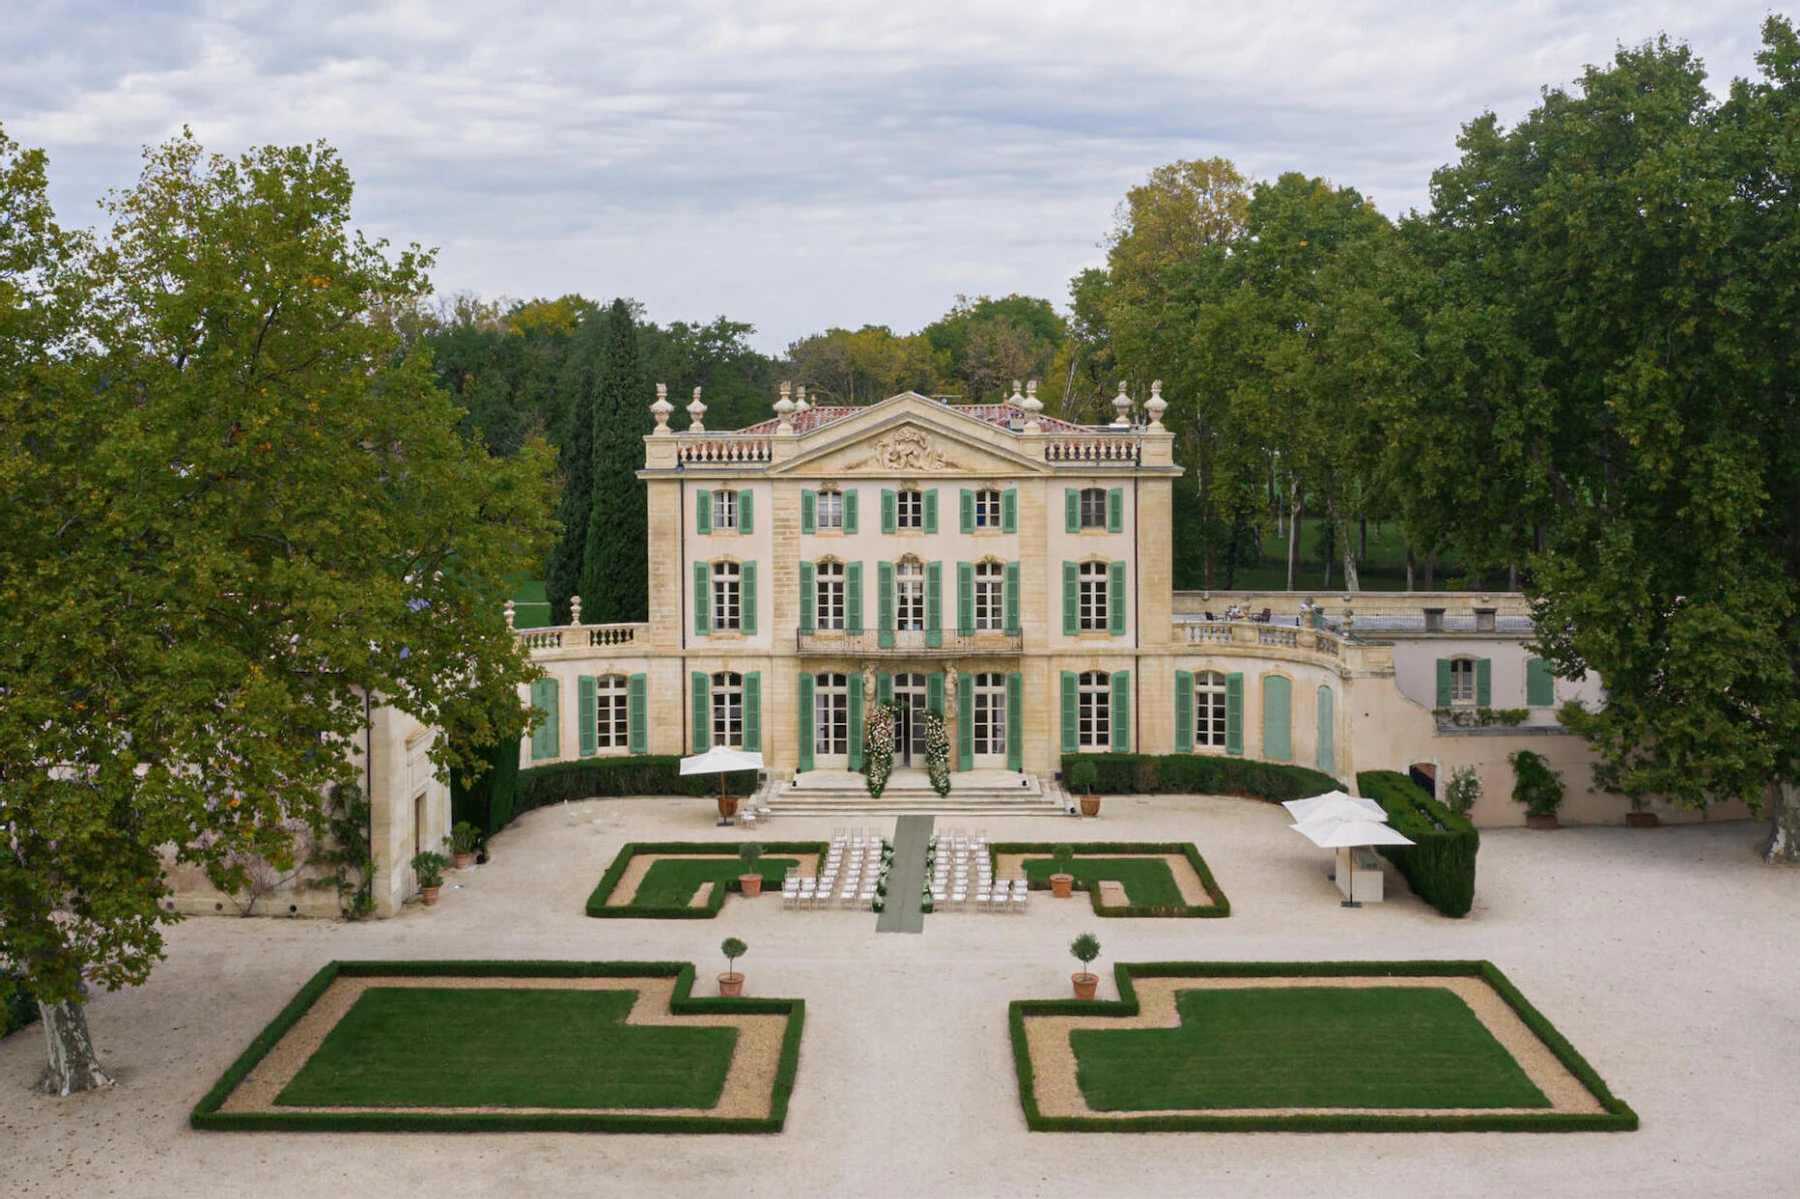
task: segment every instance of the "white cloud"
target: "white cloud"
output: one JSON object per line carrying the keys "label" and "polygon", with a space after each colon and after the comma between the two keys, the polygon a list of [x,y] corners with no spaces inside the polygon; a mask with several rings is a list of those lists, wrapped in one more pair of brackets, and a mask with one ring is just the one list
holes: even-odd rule
{"label": "white cloud", "polygon": [[834,1],[541,4],[519,14],[489,3],[169,3],[159,5],[26,8],[10,19],[0,101],[12,137],[50,150],[59,208],[76,220],[105,189],[130,184],[141,147],[190,124],[212,150],[322,137],[341,148],[359,183],[358,218],[373,233],[442,247],[438,285],[492,293],[634,295],[660,320],[729,316],[756,322],[764,349],[831,324],[916,327],[944,311],[954,295],[1022,290],[1063,301],[1068,276],[1094,262],[1116,201],[1157,163],[1223,153],[1259,177],[1297,169],[1360,187],[1390,213],[1425,204],[1430,171],[1453,156],[1458,127],[1488,107],[1514,120],[1550,85],[1662,31],[1691,42],[1720,80],[1749,71],[1764,8],[1752,3],[1280,3],[1256,5],[972,0],[879,4]]}

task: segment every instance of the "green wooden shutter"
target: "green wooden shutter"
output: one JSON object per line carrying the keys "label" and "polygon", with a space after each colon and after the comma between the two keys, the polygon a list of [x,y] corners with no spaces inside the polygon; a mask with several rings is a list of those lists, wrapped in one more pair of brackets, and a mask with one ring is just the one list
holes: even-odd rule
{"label": "green wooden shutter", "polygon": [[974,631],[973,565],[969,563],[957,563],[957,628],[960,635],[969,636]]}
{"label": "green wooden shutter", "polygon": [[1292,760],[1291,707],[1292,688],[1290,680],[1280,675],[1266,675],[1263,680],[1262,697],[1262,759],[1284,762]]}
{"label": "green wooden shutter", "polygon": [[1125,578],[1126,564],[1122,559],[1108,564],[1108,632],[1114,636],[1123,636],[1126,631],[1126,607]]}
{"label": "green wooden shutter", "polygon": [[847,534],[854,534],[858,532],[858,492],[854,490],[845,490],[843,494],[842,506],[843,514],[843,531]]}
{"label": "green wooden shutter", "polygon": [[578,756],[591,756],[597,753],[597,694],[596,679],[592,676],[578,676]]}
{"label": "green wooden shutter", "polygon": [[944,695],[945,675],[939,671],[927,675],[927,710],[937,713],[941,718],[944,708]]}
{"label": "green wooden shutter", "polygon": [[1492,702],[1492,686],[1491,661],[1487,657],[1476,660],[1476,703],[1478,707],[1490,707]]}
{"label": "green wooden shutter", "polygon": [[1319,770],[1328,773],[1335,773],[1335,696],[1330,686],[1320,685],[1317,692],[1317,714],[1316,763]]}
{"label": "green wooden shutter", "polygon": [[1015,672],[1007,674],[1006,687],[1006,731],[1008,768],[1015,771],[1022,770],[1023,739],[1022,734],[1023,682],[1021,673]]}
{"label": "green wooden shutter", "polygon": [[1130,753],[1132,743],[1130,688],[1130,674],[1127,670],[1112,673],[1109,691],[1111,738],[1111,750],[1116,753]]}
{"label": "green wooden shutter", "polygon": [[643,673],[630,675],[628,682],[628,749],[631,754],[642,755],[647,753],[647,675]]}
{"label": "green wooden shutter", "polygon": [[974,715],[973,692],[973,674],[965,671],[959,674],[957,689],[958,694],[957,766],[958,771],[968,771],[973,769],[973,735]]}
{"label": "green wooden shutter", "polygon": [[1540,658],[1529,658],[1526,665],[1527,705],[1534,707],[1550,706],[1554,704],[1554,677],[1550,670],[1550,661]]}
{"label": "green wooden shutter", "polygon": [[707,636],[710,632],[710,570],[708,564],[697,562],[693,564],[693,600],[694,634],[698,636]]}
{"label": "green wooden shutter", "polygon": [[1063,630],[1064,636],[1077,636],[1079,632],[1079,601],[1077,564],[1073,562],[1063,562],[1062,567],[1063,589],[1062,587]]}
{"label": "green wooden shutter", "polygon": [[1018,634],[1020,630],[1020,564],[1015,561],[1004,564],[1003,574],[1003,598],[1005,631],[1009,634]]}
{"label": "green wooden shutter", "polygon": [[1017,529],[1017,488],[1006,489],[1002,494],[1002,533],[1015,533]]}
{"label": "green wooden shutter", "polygon": [[799,631],[804,634],[812,634],[815,630],[815,609],[816,591],[815,570],[814,563],[803,561],[799,565],[800,582],[799,611]]}
{"label": "green wooden shutter", "polygon": [[853,673],[848,676],[848,770],[855,772],[861,771],[863,764],[864,719],[863,678],[862,673]]}
{"label": "green wooden shutter", "polygon": [[757,634],[757,577],[756,564],[753,560],[740,564],[740,631],[747,636]]}
{"label": "green wooden shutter", "polygon": [[894,610],[894,565],[887,561],[879,561],[877,585],[878,593],[878,616],[877,627],[879,648],[891,648],[894,644],[895,619]]}
{"label": "green wooden shutter", "polygon": [[710,492],[697,490],[695,498],[696,508],[696,532],[703,535],[710,534],[712,523],[712,497]]}
{"label": "green wooden shutter", "polygon": [[696,671],[690,674],[691,702],[691,740],[692,752],[696,754],[706,752],[710,744],[710,704],[709,679],[705,673]]}
{"label": "green wooden shutter", "polygon": [[1061,751],[1065,754],[1079,753],[1078,728],[1077,723],[1078,717],[1077,676],[1075,672],[1061,671],[1060,678]]}
{"label": "green wooden shutter", "polygon": [[753,506],[754,493],[749,489],[739,491],[737,499],[738,507],[738,531],[743,534],[750,534],[754,532]]}
{"label": "green wooden shutter", "polygon": [[1080,523],[1079,490],[1072,488],[1065,488],[1065,516],[1066,532],[1075,533],[1080,531]]}
{"label": "green wooden shutter", "polygon": [[1124,493],[1123,488],[1116,487],[1109,489],[1107,496],[1107,528],[1109,533],[1118,533],[1123,531],[1123,522]]}
{"label": "green wooden shutter", "polygon": [[893,534],[896,530],[896,493],[889,489],[883,489],[880,494],[881,519],[881,532],[885,534]]}
{"label": "green wooden shutter", "polygon": [[817,495],[813,490],[803,489],[801,493],[801,533],[806,534],[815,533],[817,528]]}
{"label": "green wooden shutter", "polygon": [[808,673],[801,673],[799,677],[798,731],[798,769],[803,772],[814,770],[815,745],[814,677]]}
{"label": "green wooden shutter", "polygon": [[878,672],[876,676],[876,694],[877,702],[885,705],[893,702],[894,689],[893,678],[891,674]]}
{"label": "green wooden shutter", "polygon": [[1177,670],[1175,674],[1175,702],[1174,706],[1175,734],[1174,744],[1177,752],[1191,752],[1194,747],[1194,689],[1192,672]]}
{"label": "green wooden shutter", "polygon": [[1243,737],[1244,711],[1244,676],[1240,671],[1226,675],[1226,752],[1232,755],[1240,755],[1244,753]]}
{"label": "green wooden shutter", "polygon": [[559,753],[558,736],[557,681],[549,678],[532,681],[530,693],[532,707],[543,713],[542,721],[534,727],[531,736],[531,756],[534,761],[555,758]]}
{"label": "green wooden shutter", "polygon": [[960,529],[962,533],[973,533],[975,526],[974,493],[972,489],[965,488],[960,490]]}
{"label": "green wooden shutter", "polygon": [[1451,660],[1439,657],[1436,661],[1436,707],[1447,708],[1452,705],[1452,675]]}
{"label": "green wooden shutter", "polygon": [[943,642],[942,629],[942,562],[934,561],[927,563],[925,580],[926,596],[926,643],[928,648],[941,648]]}
{"label": "green wooden shutter", "polygon": [[846,632],[852,634],[861,634],[863,630],[863,574],[861,562],[850,562],[845,565],[845,589]]}
{"label": "green wooden shutter", "polygon": [[743,749],[747,752],[761,753],[760,724],[760,672],[750,672],[743,676],[742,690],[743,704]]}
{"label": "green wooden shutter", "polygon": [[931,489],[924,492],[923,499],[923,510],[924,532],[928,534],[936,534],[938,530],[938,489]]}

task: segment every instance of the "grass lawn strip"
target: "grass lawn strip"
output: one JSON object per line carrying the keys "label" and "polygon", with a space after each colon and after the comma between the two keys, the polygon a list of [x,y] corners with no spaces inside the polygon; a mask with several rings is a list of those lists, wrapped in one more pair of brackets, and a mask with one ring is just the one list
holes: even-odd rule
{"label": "grass lawn strip", "polygon": [[[1084,855],[1077,843],[1073,873],[1077,880],[1112,878],[1124,883],[1134,903],[1202,906],[1213,902],[1185,855],[1173,853],[1152,854],[1106,853]],[[1054,873],[1053,862],[1049,855],[1032,853],[1005,853],[996,855],[995,877],[1016,877],[1025,872],[1035,881]],[[1147,899],[1139,899],[1139,888],[1147,882],[1157,887],[1157,877],[1142,871],[1142,864],[1163,863],[1178,895]],[[1089,862],[1120,862],[1128,873],[1137,873],[1137,881],[1120,873],[1089,869]]]}
{"label": "grass lawn strip", "polygon": [[[734,878],[744,872],[739,858],[733,854],[704,855],[636,853],[616,885],[606,897],[605,907],[622,907],[638,905],[640,891],[654,867],[661,863],[714,863],[697,868],[717,879]],[[772,889],[765,874],[765,896],[772,890],[778,898],[787,863],[795,865],[803,877],[816,875],[818,854],[784,853],[759,861],[759,870],[772,869],[771,862],[778,861],[784,863],[774,875]],[[656,902],[666,906],[692,905],[692,898],[685,894],[681,899],[664,898]],[[730,868],[721,870],[716,863],[728,863]],[[646,890],[645,898],[647,906],[651,895]],[[660,887],[660,878],[652,884]]]}
{"label": "grass lawn strip", "polygon": [[[768,1118],[771,1098],[788,1017],[774,1014],[673,1015],[669,1010],[674,978],[425,976],[421,977],[339,976],[234,1090],[219,1109],[226,1113],[256,1112],[269,1113],[371,1111],[388,1112],[434,1112],[476,1111],[524,1114],[576,1111],[597,1114],[635,1114],[653,1110],[656,1115],[728,1118]],[[312,1106],[277,1104],[276,1098],[292,1083],[341,1020],[370,988],[405,988],[610,991],[635,991],[639,995],[624,1023],[632,1025],[737,1029],[737,1046],[717,1104],[709,1108],[570,1108],[504,1105],[368,1106]]]}
{"label": "grass lawn strip", "polygon": [[[1187,1115],[1230,1116],[1269,1116],[1350,1112],[1361,1115],[1421,1116],[1476,1115],[1502,1112],[1602,1114],[1605,1109],[1493,988],[1480,978],[1464,976],[1204,977],[1135,977],[1133,981],[1141,1011],[1135,1019],[1104,1016],[1027,1016],[1024,1022],[1035,1079],[1035,1095],[1041,1115],[1071,1117]],[[1551,1107],[1493,1108],[1360,1108],[1290,1107],[1133,1109],[1128,1112],[1103,1112],[1090,1107],[1079,1086],[1070,1033],[1077,1029],[1175,1028],[1181,1024],[1175,998],[1181,991],[1269,988],[1274,987],[1438,987],[1458,995],[1548,1101]],[[1403,1056],[1406,1047],[1370,1043],[1369,1054]]]}

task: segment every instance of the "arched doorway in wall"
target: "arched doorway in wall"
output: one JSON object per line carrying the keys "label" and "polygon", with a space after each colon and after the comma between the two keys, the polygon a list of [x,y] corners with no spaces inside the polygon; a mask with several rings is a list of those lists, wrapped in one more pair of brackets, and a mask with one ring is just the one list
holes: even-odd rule
{"label": "arched doorway in wall", "polygon": [[1437,795],[1437,762],[1416,762],[1409,766],[1408,772],[1410,779],[1435,799]]}

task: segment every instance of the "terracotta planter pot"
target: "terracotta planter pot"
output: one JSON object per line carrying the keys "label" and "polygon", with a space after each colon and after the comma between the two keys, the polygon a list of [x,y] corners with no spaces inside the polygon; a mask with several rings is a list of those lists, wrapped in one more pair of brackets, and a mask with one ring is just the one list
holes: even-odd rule
{"label": "terracotta planter pot", "polygon": [[1626,823],[1629,828],[1656,828],[1661,824],[1657,813],[1633,811],[1626,814]]}
{"label": "terracotta planter pot", "polygon": [[1526,819],[1527,827],[1534,830],[1549,831],[1558,829],[1560,825],[1557,816],[1553,815],[1528,815]]}
{"label": "terracotta planter pot", "polygon": [[422,887],[421,892],[426,906],[434,906],[439,902],[441,887]]}
{"label": "terracotta planter pot", "polygon": [[1098,816],[1101,804],[1100,796],[1084,795],[1079,798],[1080,811],[1083,817],[1093,818]]}
{"label": "terracotta planter pot", "polygon": [[744,983],[744,975],[740,972],[729,972],[718,975],[719,994],[724,997],[736,997],[741,996]]}
{"label": "terracotta planter pot", "polygon": [[738,807],[739,801],[738,797],[727,795],[721,795],[717,801],[717,808],[721,820],[730,820],[734,818]]}
{"label": "terracotta planter pot", "polygon": [[453,860],[454,868],[460,870],[469,868],[474,862],[474,853],[462,853],[458,852],[453,854]]}
{"label": "terracotta planter pot", "polygon": [[739,876],[741,893],[746,897],[752,898],[760,896],[764,882],[763,877],[760,873],[750,873]]}
{"label": "terracotta planter pot", "polygon": [[1071,975],[1076,999],[1095,999],[1098,981],[1098,975],[1092,973],[1082,972]]}
{"label": "terracotta planter pot", "polygon": [[1050,876],[1050,882],[1054,898],[1070,898],[1072,889],[1073,875],[1058,873]]}

